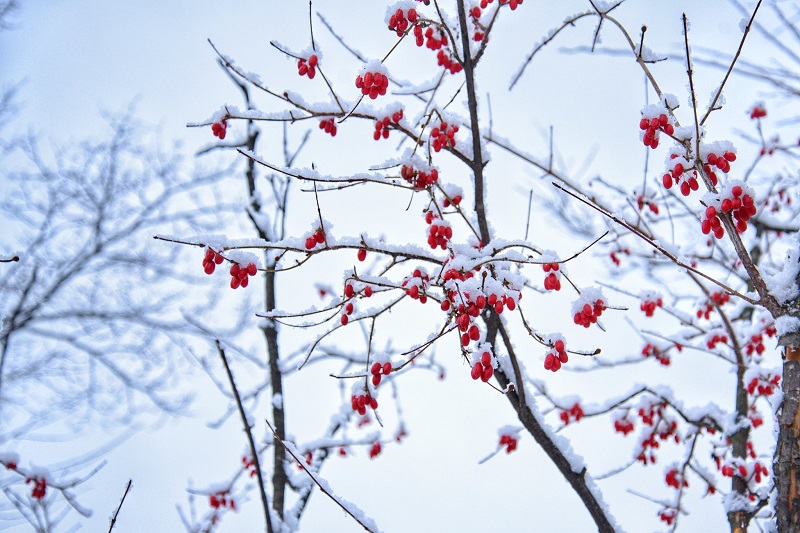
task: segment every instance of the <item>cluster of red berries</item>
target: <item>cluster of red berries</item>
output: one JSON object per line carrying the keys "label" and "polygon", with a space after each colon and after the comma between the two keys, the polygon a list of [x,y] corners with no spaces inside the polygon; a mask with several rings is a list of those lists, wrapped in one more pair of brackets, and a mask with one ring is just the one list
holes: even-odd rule
{"label": "cluster of red berries", "polygon": [[506,453],[510,453],[517,448],[517,440],[514,436],[504,434],[500,436],[499,445],[501,448],[505,446],[506,448]]}
{"label": "cluster of red berries", "polygon": [[[664,174],[662,178],[662,182],[665,188],[669,189],[673,186],[673,182],[678,185],[680,191],[683,196],[688,196],[691,192],[699,190],[699,184],[696,171],[686,171],[682,162],[677,162],[673,167],[671,171]],[[673,157],[678,157],[675,153]]]}
{"label": "cluster of red berries", "polygon": [[645,358],[650,357],[654,357],[661,365],[665,366],[669,366],[671,362],[669,355],[656,346],[648,342],[643,348],[641,353]]}
{"label": "cluster of red berries", "polygon": [[413,31],[415,38],[416,44],[419,48],[424,45],[431,50],[439,50],[444,46],[448,45],[448,36],[437,27],[429,26],[425,31],[423,36],[422,26],[416,25]]}
{"label": "cluster of red berries", "polygon": [[414,169],[412,166],[404,165],[401,169],[401,175],[407,182],[411,184],[414,189],[421,190],[435,183],[438,179],[438,170],[434,168],[428,172]]}
{"label": "cluster of red berries", "polygon": [[210,248],[206,248],[205,256],[202,263],[205,274],[211,275],[215,270],[216,265],[223,263],[224,257],[220,253],[216,252]]}
{"label": "cluster of red berries", "polygon": [[736,154],[731,151],[725,151],[722,156],[719,156],[714,153],[709,153],[707,157],[707,162],[708,168],[707,172],[711,172],[711,167],[715,166],[724,173],[728,173],[730,170],[730,163],[736,161]]}
{"label": "cluster of red berries", "polygon": [[382,449],[381,443],[377,440],[371,447],[369,451],[369,455],[370,459],[372,459],[376,457],[381,453]]}
{"label": "cluster of red berries", "polygon": [[771,396],[774,392],[774,388],[778,386],[781,379],[779,375],[773,375],[767,380],[763,379],[760,377],[755,377],[747,384],[747,390],[750,395],[754,395],[756,394],[764,396]]}
{"label": "cluster of red berries", "polygon": [[443,250],[447,249],[447,244],[452,238],[453,232],[449,222],[438,218],[431,210],[425,214],[425,220],[430,226],[429,228],[427,242],[432,249],[439,247]]}
{"label": "cluster of red berries", "polygon": [[352,301],[348,301],[343,308],[343,312],[340,317],[340,322],[342,326],[346,326],[349,322],[349,316],[353,314],[354,309],[354,305]]}
{"label": "cluster of red berries", "polygon": [[724,212],[730,212],[733,218],[736,222],[736,228],[738,233],[742,233],[747,230],[748,225],[747,223],[757,212],[753,197],[749,193],[745,192],[740,185],[734,185],[731,189],[732,198],[726,198],[721,201],[720,209]]}
{"label": "cluster of red berries", "polygon": [[752,335],[748,343],[745,348],[747,356],[755,353],[760,356],[765,350],[763,342],[763,335],[765,334],[771,338],[777,333],[775,326],[770,325],[761,333]]}
{"label": "cluster of red berries", "polygon": [[[616,266],[620,266],[621,262],[618,255],[617,256],[617,251],[615,251],[609,253],[609,257],[614,264]],[[626,249],[622,249],[618,250],[619,253],[622,253],[629,256],[630,254],[630,250],[625,248]]]}
{"label": "cluster of red berries", "polygon": [[363,75],[358,75],[355,81],[355,86],[361,90],[362,94],[374,100],[379,96],[385,95],[387,91],[389,81],[387,76],[379,72],[367,72]]}
{"label": "cluster of red berries", "polygon": [[746,478],[748,474],[748,471],[746,466],[742,464],[738,465],[738,468],[734,468],[734,466],[730,464],[726,464],[720,467],[721,474],[725,477],[732,477],[736,474],[743,478]]}
{"label": "cluster of red berries", "polygon": [[248,456],[243,456],[241,460],[243,465],[243,469],[248,473],[249,477],[255,477],[257,474],[254,460]]}
{"label": "cluster of red berries", "polygon": [[630,433],[634,430],[634,425],[633,421],[627,418],[627,413],[614,421],[614,431],[621,433],[625,436]]}
{"label": "cluster of red berries", "polygon": [[[451,280],[465,281],[467,279],[474,277],[474,272],[470,270],[470,271],[463,272],[454,268],[450,268],[443,273],[443,279],[445,282]],[[454,297],[450,299],[454,301]],[[447,311],[447,308],[442,310]]]}
{"label": "cluster of red berries", "polygon": [[213,135],[217,137],[221,140],[225,138],[226,134],[227,124],[227,120],[223,119],[222,121],[218,122],[212,124],[212,131]]}
{"label": "cluster of red berries", "polygon": [[415,23],[418,19],[418,14],[416,10],[412,8],[405,12],[399,7],[394,14],[390,17],[388,24],[389,29],[396,32],[397,37],[402,37],[409,27]]}
{"label": "cluster of red berries", "polygon": [[717,209],[713,206],[708,206],[704,212],[704,217],[701,223],[701,230],[703,234],[707,235],[713,232],[715,238],[722,239],[724,235],[724,228],[718,215]]}
{"label": "cluster of red berries", "polygon": [[243,267],[236,263],[234,263],[230,270],[231,279],[230,286],[232,289],[236,289],[241,286],[243,288],[247,287],[249,283],[249,276],[254,276],[257,272],[257,267],[253,262]]}
{"label": "cluster of red berries", "polygon": [[558,291],[561,289],[560,276],[560,267],[559,263],[555,262],[553,263],[544,263],[542,267],[545,273],[548,273],[544,280],[544,288],[548,291]]}
{"label": "cluster of red berries", "polygon": [[659,515],[659,519],[667,524],[665,525],[671,526],[675,520],[677,515],[677,511],[673,508],[667,508],[660,511]]}
{"label": "cluster of red berries", "polygon": [[372,383],[376,388],[380,383],[383,375],[389,375],[392,370],[392,366],[391,362],[386,362],[382,364],[376,361],[372,366],[370,371],[372,376]]}
{"label": "cluster of red berries", "polygon": [[748,414],[748,418],[750,421],[753,428],[757,428],[763,424],[763,419],[757,409],[755,404],[751,404]]}
{"label": "cluster of red berries", "polygon": [[432,139],[432,146],[435,152],[439,152],[442,148],[447,149],[455,146],[454,134],[460,129],[456,124],[449,124],[446,122],[441,122],[439,126],[433,128],[429,137]]}
{"label": "cluster of red berries", "polygon": [[753,106],[750,111],[750,119],[759,119],[767,116],[767,112],[763,104],[764,103],[758,103]]}
{"label": "cluster of red berries", "polygon": [[318,57],[316,54],[312,54],[308,59],[302,58],[298,59],[297,67],[298,69],[298,73],[301,77],[306,76],[310,79],[314,79],[316,72],[316,67],[318,63]]}
{"label": "cluster of red berries", "polygon": [[577,422],[585,415],[579,403],[575,403],[569,410],[563,410],[559,416],[562,421],[564,425],[568,425],[572,419]]}
{"label": "cluster of red berries", "polygon": [[37,500],[40,500],[44,498],[46,494],[47,482],[43,477],[28,477],[25,481],[26,485],[27,484],[33,481],[34,485],[31,492],[31,497]]}
{"label": "cluster of red berries", "polygon": [[227,491],[223,491],[209,495],[209,504],[213,509],[228,508],[235,511],[236,509],[236,503],[234,498],[230,496]]}
{"label": "cluster of red berries", "polygon": [[443,49],[440,49],[437,54],[437,64],[447,70],[452,74],[456,74],[463,69],[462,65]]}
{"label": "cluster of red berries", "polygon": [[718,343],[727,344],[728,340],[727,335],[718,333],[714,333],[713,335],[709,335],[706,341],[706,344],[709,349],[715,348]]}
{"label": "cluster of red berries", "polygon": [[565,343],[563,339],[557,339],[552,345],[545,357],[544,364],[544,368],[553,372],[558,371],[562,365],[568,362],[568,355],[565,349]]}
{"label": "cluster of red berries", "polygon": [[673,468],[668,471],[665,477],[666,484],[671,487],[678,489],[688,487],[688,481],[684,479],[680,472],[676,469]]}
{"label": "cluster of red berries", "polygon": [[643,300],[640,305],[640,310],[644,312],[646,317],[652,317],[656,308],[658,307],[662,307],[663,303],[662,298],[658,296],[651,296],[653,297],[648,297]]}
{"label": "cluster of red berries", "polygon": [[659,213],[659,209],[656,203],[646,198],[642,195],[638,195],[637,200],[638,209],[641,210],[644,208],[645,204],[653,214],[658,215]]}
{"label": "cluster of red berries", "polygon": [[641,419],[642,423],[653,428],[649,435],[641,442],[642,449],[637,457],[637,461],[641,462],[645,465],[649,464],[654,464],[656,461],[654,450],[660,447],[657,437],[663,441],[672,438],[676,443],[680,442],[680,437],[677,433],[678,426],[676,421],[667,417],[665,410],[668,404],[661,402],[647,406],[639,408],[638,415]]}
{"label": "cluster of red berries", "polygon": [[753,478],[756,483],[761,483],[762,479],[762,475],[767,476],[770,474],[765,466],[759,462],[755,462],[753,469]]}
{"label": "cluster of red berries", "polygon": [[430,280],[429,275],[419,269],[415,269],[413,272],[411,277],[403,280],[401,287],[405,288],[406,294],[413,299],[418,300],[424,305],[427,301],[426,289]]}
{"label": "cluster of red berries", "polygon": [[593,324],[597,322],[603,311],[607,308],[603,300],[598,299],[591,304],[585,303],[581,309],[574,313],[573,318],[575,324],[588,328]]}
{"label": "cluster of red berries", "polygon": [[670,123],[667,115],[663,113],[657,117],[649,118],[642,118],[640,121],[640,129],[644,131],[643,138],[644,145],[650,148],[654,149],[658,147],[659,139],[659,131],[662,131],[668,135],[672,135],[674,132],[674,126]]}
{"label": "cluster of red berries", "polygon": [[472,22],[475,27],[475,30],[473,36],[473,41],[479,42],[483,40],[485,36],[485,28],[480,24],[479,20],[482,13],[481,8],[477,6],[473,6],[469,12]]}
{"label": "cluster of red berries", "polygon": [[323,131],[329,134],[333,137],[335,137],[337,133],[337,127],[333,118],[324,119],[320,120],[319,125],[319,129],[325,130]]}
{"label": "cluster of red berries", "polygon": [[376,121],[373,136],[374,140],[387,139],[390,132],[389,128],[390,124],[398,124],[403,117],[403,110],[401,109],[391,115],[391,117],[387,116]]}
{"label": "cluster of red berries", "polygon": [[494,370],[492,364],[492,356],[488,351],[484,351],[481,356],[481,358],[474,363],[471,370],[471,376],[474,381],[479,379],[484,382],[488,382],[494,374]]}
{"label": "cluster of red berries", "polygon": [[450,207],[451,205],[456,206],[460,205],[460,203],[463,199],[461,194],[456,194],[450,198],[446,197],[443,199],[442,204],[444,208]]}
{"label": "cluster of red berries", "polygon": [[324,232],[321,228],[317,228],[313,234],[310,237],[306,238],[305,247],[307,250],[311,250],[319,244],[323,244],[325,241],[325,236]]}
{"label": "cluster of red berries", "polygon": [[704,318],[707,320],[709,319],[710,315],[714,308],[714,304],[721,306],[730,301],[730,295],[725,292],[713,292],[711,298],[713,303],[709,302],[696,312],[697,318]]}
{"label": "cluster of red berries", "polygon": [[355,394],[351,396],[351,406],[354,411],[358,412],[358,414],[364,416],[366,413],[366,408],[369,407],[375,411],[378,407],[377,399],[373,398],[368,392],[361,394]]}
{"label": "cluster of red berries", "polygon": [[[487,304],[493,308],[497,314],[502,314],[505,307],[510,311],[514,311],[516,307],[516,303],[513,297],[509,295],[503,295],[499,297],[495,294],[490,294],[487,299]],[[521,292],[518,296],[520,300],[522,296]]]}
{"label": "cluster of red berries", "polygon": [[[462,333],[460,338],[462,346],[468,346],[471,341],[478,341],[480,338],[480,331],[477,325],[472,323],[469,315],[465,313],[458,316],[457,322],[459,329]],[[475,370],[473,367],[473,373]]]}

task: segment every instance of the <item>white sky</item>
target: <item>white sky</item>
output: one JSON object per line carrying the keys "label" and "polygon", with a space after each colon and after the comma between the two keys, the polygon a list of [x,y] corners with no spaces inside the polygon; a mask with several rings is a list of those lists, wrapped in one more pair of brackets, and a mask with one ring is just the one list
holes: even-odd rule
{"label": "white sky", "polygon": [[[218,68],[206,39],[210,39],[247,69],[259,73],[271,86],[300,85],[293,66],[268,45],[271,38],[298,50],[307,47],[307,2],[126,1],[24,1],[13,28],[0,34],[0,84],[22,83],[20,125],[57,142],[103,133],[99,111],[118,111],[135,102],[138,117],[159,128],[165,141],[180,139],[188,155],[212,139],[209,129],[186,129],[185,123],[206,118],[225,103],[240,105],[239,95]],[[529,436],[523,437],[516,453],[476,465],[495,445],[497,427],[515,423],[502,397],[477,387],[453,366],[448,379],[441,383],[427,375],[407,380],[403,402],[411,434],[402,446],[388,447],[379,460],[369,461],[364,451],[356,458],[329,461],[321,473],[341,496],[358,504],[385,531],[475,531],[486,530],[589,531],[589,517]],[[555,47],[536,61],[514,93],[502,89],[533,44],[569,14],[586,8],[587,2],[536,2],[528,0],[497,29],[497,53],[484,59],[495,63],[479,88],[491,92],[495,127],[505,136],[541,155],[546,129],[554,123],[558,145],[571,169],[580,170],[587,156],[596,154],[585,177],[601,172],[619,175],[634,185],[642,177],[643,149],[637,139],[638,110],[643,103],[642,75],[633,62],[558,53]],[[215,433],[203,426],[223,409],[210,383],[191,419],[167,422],[150,431],[143,431],[109,455],[107,468],[86,485],[81,501],[95,510],[95,518],[82,523],[89,532],[104,529],[129,476],[135,483],[115,531],[181,531],[174,505],[183,503],[189,478],[199,487],[224,479],[235,468],[244,445],[237,418]],[[631,0],[618,13],[635,36],[641,23],[649,25],[648,41],[653,49],[673,51],[680,42],[679,12],[685,9],[692,22],[691,36],[701,44],[732,51],[740,39],[739,14],[720,2]],[[344,8],[347,3],[319,1],[314,4],[359,49],[371,56],[381,56],[393,34],[382,28],[384,3],[371,1],[366,8]],[[490,190],[490,208],[497,212],[496,226],[521,236],[531,173],[514,165],[493,167],[503,183]],[[625,492],[625,487],[645,491],[643,478],[663,488],[659,465],[644,478],[626,474],[603,484],[613,513],[630,531],[654,527],[657,507]],[[325,420],[332,410],[309,399],[310,389],[336,402],[336,389],[319,393],[315,386],[331,369],[311,370],[305,378],[290,383],[290,432],[299,435]],[[589,459],[606,458],[603,469],[627,460],[633,443],[611,434],[608,423],[593,422],[564,432]],[[317,492],[303,521],[303,531],[356,531],[360,529]],[[720,131],[728,135],[732,125],[744,125],[745,111],[761,95],[740,80],[725,92],[732,106],[720,113]],[[252,501],[237,515],[225,516],[220,531],[255,531],[261,528],[260,502]],[[36,443],[16,450],[26,457],[40,451],[59,461],[90,445],[84,440],[57,449]],[[721,506],[711,505],[689,517],[695,530],[725,527]],[[685,105],[685,81],[680,63],[657,67]],[[594,22],[572,29],[556,46],[589,45]],[[579,394],[588,383],[563,374],[551,378],[557,390]],[[564,233],[536,237],[566,256],[581,246],[564,245]],[[700,79],[701,105],[721,77],[717,70]],[[347,159],[345,140],[331,146],[341,154],[323,153],[334,167]],[[314,30],[333,58],[339,52],[318,23]],[[619,47],[618,34],[607,26],[602,42]],[[354,69],[343,66],[331,74],[337,79],[348,79]],[[702,376],[689,374],[687,385],[703,386]],[[622,390],[638,377],[624,373]],[[519,105],[530,106],[523,119],[518,116]],[[343,212],[330,205],[332,220]],[[352,220],[343,219],[337,228],[348,228]],[[382,45],[370,49],[376,34]],[[609,438],[596,444],[596,432]]]}

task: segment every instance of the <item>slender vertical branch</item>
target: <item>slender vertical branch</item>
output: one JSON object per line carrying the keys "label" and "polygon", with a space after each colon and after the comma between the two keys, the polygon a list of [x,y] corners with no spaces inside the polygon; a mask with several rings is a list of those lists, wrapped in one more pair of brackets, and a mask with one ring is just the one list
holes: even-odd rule
{"label": "slender vertical branch", "polygon": [[118,516],[126,498],[131,488],[132,484],[132,480],[128,480],[126,487],[120,502],[116,510],[111,518],[108,533],[111,533],[116,523]]}
{"label": "slender vertical branch", "polygon": [[223,363],[243,424],[245,433],[247,437],[251,455],[256,472],[258,485],[264,513],[266,526],[269,533],[273,533],[273,527],[271,521],[269,508],[258,451],[252,433],[252,428],[244,408],[224,351],[219,340],[215,340],[217,348]]}
{"label": "slender vertical branch", "polygon": [[481,137],[477,105],[477,97],[475,88],[473,59],[470,52],[470,41],[464,0],[458,0],[458,9],[461,39],[463,51],[463,65],[466,82],[473,154],[471,165],[474,177],[475,201],[475,208],[478,219],[481,239],[484,246],[490,242],[490,235],[485,213],[484,196],[484,182]]}

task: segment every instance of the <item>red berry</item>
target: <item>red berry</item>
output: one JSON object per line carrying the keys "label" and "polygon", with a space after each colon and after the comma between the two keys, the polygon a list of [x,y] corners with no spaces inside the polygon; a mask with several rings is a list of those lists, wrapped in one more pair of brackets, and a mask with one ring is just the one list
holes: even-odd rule
{"label": "red berry", "polygon": [[360,249],[358,252],[357,256],[359,261],[363,261],[366,259],[367,251],[364,249]]}
{"label": "red berry", "polygon": [[473,366],[471,372],[471,376],[473,380],[477,380],[481,377],[483,372],[483,368],[480,362],[476,362]]}

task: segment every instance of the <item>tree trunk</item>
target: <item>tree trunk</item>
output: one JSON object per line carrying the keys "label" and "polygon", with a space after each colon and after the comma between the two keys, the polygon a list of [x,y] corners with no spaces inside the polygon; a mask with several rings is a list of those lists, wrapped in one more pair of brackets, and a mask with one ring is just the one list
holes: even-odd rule
{"label": "tree trunk", "polygon": [[800,349],[792,346],[785,348],[784,357],[782,390],[784,396],[779,418],[779,432],[773,467],[778,496],[776,512],[779,532],[793,532],[800,531],[800,494],[798,488],[798,477],[800,473],[800,409],[798,409],[800,400]]}

